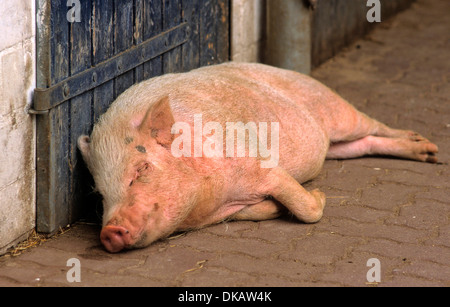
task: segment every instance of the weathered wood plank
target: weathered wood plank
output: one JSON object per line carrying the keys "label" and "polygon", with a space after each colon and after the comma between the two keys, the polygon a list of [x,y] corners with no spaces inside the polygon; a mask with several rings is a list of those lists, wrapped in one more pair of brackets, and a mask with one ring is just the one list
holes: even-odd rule
{"label": "weathered wood plank", "polygon": [[50,40],[51,58],[54,61],[51,61],[51,85],[55,84],[63,80],[69,76],[69,61],[70,57],[69,42],[69,25],[67,21],[67,8],[66,3],[58,0],[51,0],[51,34],[52,36]]}
{"label": "weathered wood plank", "polygon": [[51,128],[50,163],[49,167],[50,171],[50,185],[49,190],[50,198],[49,202],[50,210],[52,215],[49,221],[49,228],[46,232],[54,233],[59,227],[67,225],[69,221],[69,212],[68,208],[69,200],[68,196],[70,176],[69,167],[69,121],[66,116],[69,112],[69,104],[64,104],[50,110]]}
{"label": "weathered wood plank", "polygon": [[[60,182],[67,182],[69,175],[67,164],[69,153],[69,138],[68,129],[69,124],[67,120],[64,116],[68,109],[68,105],[63,105],[51,110],[45,117],[45,122],[39,120],[38,137],[39,146],[38,155],[45,155],[49,158],[37,159],[38,179],[38,188],[45,190],[42,194],[38,192],[37,197],[37,230],[41,232],[52,233],[58,229],[59,225],[63,225],[67,224],[67,207],[63,205],[67,203],[67,188],[64,184],[59,185]],[[53,85],[63,80],[69,76],[69,29],[66,17],[67,11],[67,6],[60,1],[52,0],[50,6],[48,13],[50,13],[50,32],[51,34],[49,50],[50,56],[50,77],[46,79]]]}
{"label": "weathered wood plank", "polygon": [[[134,28],[133,19],[133,0],[115,0],[115,6],[114,23],[115,27],[114,36],[114,53],[117,54],[126,50],[133,45],[133,32]],[[116,78],[115,83],[115,97],[119,96],[121,93],[134,84],[134,71],[129,71],[120,76]]]}
{"label": "weathered wood plank", "polygon": [[[92,64],[94,66],[110,58],[114,55],[114,0],[93,0],[92,7]],[[102,207],[101,196],[96,193],[92,193],[93,186],[95,184],[91,175],[85,166],[80,168],[79,176],[83,178],[84,185],[81,186],[80,192],[87,196],[78,206],[84,206],[81,209],[84,218],[90,221],[97,221],[101,220],[101,209]],[[88,133],[92,131],[93,125],[98,120],[99,116],[105,112],[114,100],[114,85],[115,81],[112,80],[97,87],[93,90],[92,106],[92,121]],[[81,165],[85,163],[78,160]]]}
{"label": "weathered wood plank", "polygon": [[[144,0],[134,0],[134,45],[138,45],[138,44],[142,43],[144,35]],[[140,82],[140,81],[144,80],[144,66],[143,64],[139,66],[134,70],[134,79],[136,83]]]}
{"label": "weathered wood plank", "polygon": [[216,15],[215,19],[216,23],[216,29],[217,33],[216,50],[217,58],[216,63],[220,63],[228,61],[230,58],[230,13],[229,0],[217,0]]}
{"label": "weathered wood plank", "polygon": [[202,9],[200,13],[200,66],[211,65],[215,63],[217,58],[216,51],[216,41],[215,12],[215,1],[212,0],[202,1]]}
{"label": "weathered wood plank", "polygon": [[[92,30],[93,64],[94,66],[106,60],[114,55],[114,0],[95,0],[93,4],[92,15]],[[99,116],[105,112],[114,99],[114,79],[101,85],[94,89],[93,100],[93,113],[94,111],[93,122],[95,123]]]}
{"label": "weathered wood plank", "polygon": [[[50,209],[50,193],[49,189],[51,180],[49,167],[50,163],[50,157],[49,150],[51,141],[50,112],[36,118],[36,175],[36,188],[37,192],[36,199],[36,225],[37,231],[46,232],[52,227],[53,216]],[[51,17],[51,6],[37,2],[35,7],[39,12],[38,19],[39,25],[36,30],[36,59],[37,63],[36,68],[36,86],[44,88],[51,86],[52,67],[53,67],[51,54],[52,44],[50,37],[53,32]]]}
{"label": "weathered wood plank", "polygon": [[[163,31],[167,30],[180,24],[181,22],[181,0],[164,0],[163,5]],[[181,47],[177,47],[163,55],[163,73],[169,73],[178,72],[182,71]]]}
{"label": "weathered wood plank", "polygon": [[182,50],[183,70],[188,71],[193,69],[199,67],[200,63],[200,49],[199,51],[200,39],[199,37],[200,33],[200,23],[199,16],[201,8],[201,0],[192,0],[190,1],[183,1],[182,13],[184,22],[188,22],[190,25],[190,40],[182,46]]}
{"label": "weathered wood plank", "polygon": [[[85,186],[86,182],[81,179],[85,173],[83,164],[77,162],[82,157],[78,154],[77,145],[77,140],[80,135],[89,133],[92,119],[92,101],[93,91],[89,91],[72,99],[67,103],[69,107],[68,114],[63,115],[64,120],[67,120],[70,125],[69,136],[69,155],[68,159],[69,177],[67,181],[67,190],[69,202],[67,205],[69,223],[74,222],[80,218],[83,211],[82,205],[85,201],[86,194],[81,192],[86,190]],[[80,2],[80,9],[83,13],[81,20],[70,24],[70,40],[71,44],[70,57],[71,76],[90,68],[92,64],[91,23],[92,25],[91,11],[92,5],[91,0],[85,0]]]}
{"label": "weathered wood plank", "polygon": [[[146,40],[161,33],[162,31],[162,23],[163,9],[162,0],[144,0],[144,19],[143,30],[144,40]],[[144,79],[148,79],[152,77],[161,75],[163,72],[163,61],[162,63],[163,56],[160,56],[144,64]]]}

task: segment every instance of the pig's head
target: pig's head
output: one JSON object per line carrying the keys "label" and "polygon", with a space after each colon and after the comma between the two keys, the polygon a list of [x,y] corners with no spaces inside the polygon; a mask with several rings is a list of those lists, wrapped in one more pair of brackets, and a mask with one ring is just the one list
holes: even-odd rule
{"label": "pig's head", "polygon": [[125,249],[143,247],[174,232],[192,209],[194,202],[194,192],[185,187],[194,187],[196,179],[183,159],[174,157],[169,150],[173,137],[171,130],[174,120],[167,97],[151,105],[145,115],[125,116],[117,108],[106,113],[95,126],[91,136],[81,136],[78,140],[78,145],[84,159],[95,181],[96,189],[103,195],[103,226],[100,237],[103,244],[108,251],[115,252]]}

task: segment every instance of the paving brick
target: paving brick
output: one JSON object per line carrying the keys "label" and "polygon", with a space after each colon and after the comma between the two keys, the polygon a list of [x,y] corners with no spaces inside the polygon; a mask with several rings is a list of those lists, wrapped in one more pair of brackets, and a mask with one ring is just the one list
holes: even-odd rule
{"label": "paving brick", "polygon": [[[450,160],[450,85],[450,71],[448,30],[450,21],[446,16],[450,8],[450,2],[437,0],[417,0],[408,10],[388,21],[384,21],[365,38],[354,43],[341,53],[315,70],[313,75],[348,99],[364,112],[394,127],[417,130],[438,144],[440,164],[432,164],[382,157],[347,160],[326,161],[323,170],[316,179],[303,185],[308,189],[319,188],[327,194],[327,203],[322,220],[315,224],[302,224],[290,215],[272,221],[254,222],[227,222],[160,241],[147,248],[114,254],[107,253],[99,242],[99,226],[79,224],[65,233],[15,257],[0,256],[0,285],[7,286],[289,286],[450,286],[450,178],[448,164]],[[367,283],[367,261],[370,257],[379,259],[381,267],[381,283]],[[66,276],[68,271],[67,260],[73,257],[79,259],[81,266],[81,283],[68,283]]]}
{"label": "paving brick", "polygon": [[413,262],[417,263],[422,261],[436,263],[445,266],[449,266],[450,262],[449,251],[448,247],[442,246],[433,246],[422,244],[415,244],[401,243],[386,239],[371,239],[369,244],[361,245],[355,248],[355,251],[369,252],[375,255],[391,258],[396,258],[409,263]]}
{"label": "paving brick", "polygon": [[[356,251],[351,253],[348,257],[336,261],[332,269],[319,277],[321,281],[335,282],[341,286],[363,287],[368,286],[378,286],[383,284],[390,279],[390,276],[392,268],[397,268],[402,266],[401,260],[393,259],[385,257],[369,252],[358,252]],[[369,259],[375,258],[380,261],[380,283],[372,282],[367,281],[367,273],[372,267],[371,265],[367,266]]]}

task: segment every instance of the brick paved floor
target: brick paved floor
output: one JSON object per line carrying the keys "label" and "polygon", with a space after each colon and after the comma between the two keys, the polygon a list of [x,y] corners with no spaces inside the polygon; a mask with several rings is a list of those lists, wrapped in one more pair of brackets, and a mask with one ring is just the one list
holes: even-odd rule
{"label": "brick paved floor", "polygon": [[[148,248],[113,255],[104,251],[98,239],[99,230],[97,226],[77,225],[62,235],[16,257],[0,257],[0,285],[13,286],[65,286],[69,285],[94,286],[368,286],[366,275],[369,269],[366,265],[370,257],[380,260],[381,280],[377,286],[450,286],[450,178],[449,174],[450,148],[450,17],[450,2],[439,0],[418,0],[411,8],[388,21],[384,21],[366,38],[358,41],[313,72],[313,76],[333,88],[361,110],[393,127],[416,130],[439,145],[441,164],[428,164],[389,158],[368,158],[340,161],[327,161],[319,177],[305,185],[307,189],[318,188],[327,193],[327,204],[323,218],[318,224],[308,225],[299,223],[289,217],[263,222],[232,222],[220,224],[157,243]],[[81,283],[67,283],[66,274],[70,268],[65,265],[69,258],[79,258],[81,266]]]}

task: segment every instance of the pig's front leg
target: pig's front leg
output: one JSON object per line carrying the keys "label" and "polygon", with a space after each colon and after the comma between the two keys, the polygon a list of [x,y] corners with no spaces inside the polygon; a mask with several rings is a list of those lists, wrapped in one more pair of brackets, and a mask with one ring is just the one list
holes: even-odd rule
{"label": "pig's front leg", "polygon": [[274,219],[280,216],[283,211],[283,207],[280,203],[273,199],[266,199],[256,204],[249,205],[245,207],[241,210],[229,218],[235,220],[260,221],[265,220]]}
{"label": "pig's front leg", "polygon": [[309,192],[303,188],[299,182],[298,182],[282,168],[276,167],[269,172],[267,176],[267,194],[272,196],[277,201],[287,208],[291,212],[301,221],[308,223],[313,223],[317,222],[321,219],[325,205],[325,194],[317,189],[315,189]]}

